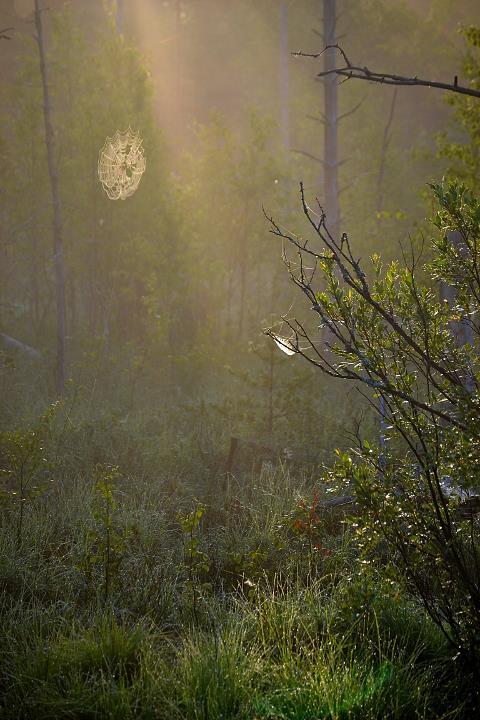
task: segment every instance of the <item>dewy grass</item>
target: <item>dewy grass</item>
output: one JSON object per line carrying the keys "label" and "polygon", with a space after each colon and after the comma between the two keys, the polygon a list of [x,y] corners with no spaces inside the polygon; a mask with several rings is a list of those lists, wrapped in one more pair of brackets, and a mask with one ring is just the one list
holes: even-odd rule
{"label": "dewy grass", "polygon": [[239,718],[248,716],[252,695],[260,669],[260,658],[255,648],[244,646],[244,634],[239,624],[231,624],[225,628],[207,635],[197,633],[185,643],[177,659],[177,672],[178,672],[176,709],[179,717],[194,720],[207,720],[215,718]]}
{"label": "dewy grass", "polygon": [[314,668],[304,671],[297,677],[291,677],[289,682],[258,699],[256,703],[256,710],[259,717],[270,718],[287,718],[291,720],[307,720],[313,717],[337,719],[356,718],[363,720],[387,718],[406,718],[415,717],[415,693],[405,684],[406,678],[400,668],[386,662],[375,668],[367,668],[360,662],[353,661],[347,666],[337,662],[333,666],[322,658]]}
{"label": "dewy grass", "polygon": [[38,637],[33,647],[18,654],[10,667],[11,686],[5,691],[5,717],[45,718],[68,717],[130,717],[133,709],[138,703],[148,684],[148,675],[145,671],[146,657],[149,650],[148,635],[141,627],[127,628],[118,624],[112,615],[103,615],[96,618],[90,628],[72,631],[68,634],[60,633],[55,637],[48,640]]}
{"label": "dewy grass", "polygon": [[319,587],[290,593],[275,592],[262,598],[249,609],[250,636],[257,639],[263,661],[261,680],[254,702],[255,717],[282,719],[305,720],[312,718],[399,718],[424,717],[415,712],[422,703],[428,704],[429,671],[416,665],[417,654],[409,655],[397,648],[397,642],[381,637],[382,628],[378,628],[377,643],[373,645],[369,636],[357,632],[354,644],[351,637],[336,633],[327,604],[328,594]]}
{"label": "dewy grass", "polygon": [[[0,511],[0,716],[7,720],[73,718],[240,720],[412,718],[470,717],[460,709],[466,697],[444,644],[416,604],[402,591],[392,596],[379,568],[377,575],[356,578],[355,553],[346,534],[331,534],[335,524],[321,523],[322,543],[331,549],[331,556],[310,562],[290,523],[300,495],[313,493],[307,477],[288,467],[265,465],[259,474],[251,471],[224,486],[217,477],[200,475],[197,483],[157,469],[157,476],[121,472],[116,485],[116,524],[125,531],[122,555],[107,603],[102,592],[102,573],[89,587],[82,569],[86,533],[92,522],[93,466],[73,474],[74,456],[62,459],[47,493],[35,499],[26,513],[21,548],[16,547],[16,516],[6,507]],[[194,615],[186,588],[185,545],[177,513],[188,513],[199,501],[207,506],[194,532],[198,550],[207,557],[197,611]]]}

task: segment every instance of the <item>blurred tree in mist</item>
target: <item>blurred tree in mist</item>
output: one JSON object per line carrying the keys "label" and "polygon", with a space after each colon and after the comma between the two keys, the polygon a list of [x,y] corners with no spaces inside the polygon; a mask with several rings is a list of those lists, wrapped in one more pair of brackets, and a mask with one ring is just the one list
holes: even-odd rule
{"label": "blurred tree in mist", "polygon": [[56,391],[59,396],[63,396],[65,389],[66,335],[65,263],[64,261],[63,218],[57,163],[57,150],[55,142],[55,132],[52,120],[52,111],[50,91],[50,70],[46,57],[45,39],[43,13],[39,0],[35,0],[35,23],[36,33],[35,38],[38,45],[39,63],[40,74],[42,83],[42,100],[48,173],[49,177],[53,210],[53,249],[55,286],[56,324],[57,333],[56,352]]}
{"label": "blurred tree in mist", "polygon": [[[69,3],[45,16],[64,228],[69,372],[77,383],[88,383],[130,409],[137,395],[152,406],[164,392],[206,393],[231,407],[230,417],[243,405],[249,429],[259,403],[254,384],[242,381],[244,372],[260,377],[263,370],[248,349],[274,313],[288,313],[297,299],[284,276],[279,246],[269,238],[261,206],[289,227],[297,211],[297,182],[303,179],[310,196],[319,192],[319,164],[289,151],[279,119],[288,110],[289,147],[318,153],[324,128],[308,116],[324,113],[322,86],[312,78],[320,68],[308,60],[288,57],[288,95],[282,89],[281,64],[290,50],[320,50],[322,19],[320,0],[273,0],[224,3],[219,0],[183,1],[179,53],[173,53],[176,3],[125,3],[121,34],[116,29],[116,4]],[[387,258],[398,255],[398,241],[425,216],[425,202],[419,191],[432,175],[441,175],[449,159],[435,159],[435,133],[445,126],[452,111],[439,97],[421,97],[400,89],[394,105],[391,92],[347,82],[339,90],[339,162],[342,221],[360,255],[380,250]],[[9,79],[1,88],[0,151],[5,178],[0,188],[1,235],[0,294],[0,330],[41,349],[49,360],[54,348],[55,322],[51,216],[37,52],[32,40],[17,34]],[[451,41],[456,20],[476,11],[469,0],[451,6],[364,0],[354,3],[337,0],[337,32],[347,50],[366,64],[408,72],[421,67],[428,73],[451,75],[460,65],[461,36]],[[136,194],[123,203],[107,200],[97,179],[98,153],[108,135],[130,126],[141,133],[148,167]],[[349,410],[342,388],[287,363],[278,365],[278,388],[292,373],[292,388],[273,402],[283,410],[278,432],[294,426],[302,403],[294,401],[300,391],[306,394],[312,433],[321,412],[322,428],[334,427]],[[172,123],[166,108],[173,77],[178,84],[182,114]],[[148,7],[155,10],[154,44],[149,46],[135,22],[149,22]]]}
{"label": "blurred tree in mist", "polygon": [[222,319],[221,336],[229,342],[250,335],[258,326],[260,308],[263,316],[274,308],[275,282],[278,277],[278,251],[265,242],[265,229],[262,204],[285,203],[285,162],[272,144],[272,122],[252,112],[244,137],[235,136],[220,116],[212,117],[211,124],[198,126],[195,152],[185,156],[182,171],[182,191],[186,206],[191,208],[188,218],[188,236],[197,256],[197,281],[203,284],[196,296],[205,300],[210,308],[217,308],[218,319]]}
{"label": "blurred tree in mist", "polygon": [[[454,109],[454,118],[451,131],[442,133],[438,138],[440,156],[448,159],[450,164],[449,171],[462,179],[473,189],[478,191],[480,187],[480,103],[476,98],[460,97],[449,97],[448,102]],[[480,90],[480,27],[471,25],[462,31],[467,44],[467,50],[463,64],[463,72],[472,88]]]}
{"label": "blurred tree in mist", "polygon": [[[175,232],[171,211],[166,167],[162,157],[162,139],[154,124],[149,76],[138,53],[116,34],[111,17],[106,17],[102,26],[96,28],[94,43],[78,29],[74,11],[68,6],[63,12],[51,15],[48,60],[51,71],[51,95],[55,116],[55,135],[65,230],[65,250],[67,270],[67,328],[73,344],[89,347],[100,338],[105,345],[112,341],[141,340],[147,331],[148,316],[144,299],[153,288],[162,294],[167,308],[178,264],[174,261],[167,279],[163,272],[165,258],[172,260],[176,253]],[[12,171],[5,185],[7,223],[12,241],[7,283],[3,287],[3,301],[16,304],[17,312],[9,321],[34,343],[48,349],[52,322],[50,227],[50,212],[38,69],[33,47],[26,41],[16,83],[7,93],[10,118],[4,118],[2,132],[6,160]],[[107,135],[130,126],[139,130],[146,148],[149,171],[142,181],[141,191],[127,203],[112,204],[103,194],[97,178],[98,153]],[[158,281],[159,271],[162,275],[161,290]]]}
{"label": "blurred tree in mist", "polygon": [[[392,91],[384,87],[346,81],[339,88],[339,116],[344,116],[339,125],[339,181],[343,220],[342,228],[350,232],[361,252],[369,253],[380,248],[391,258],[399,255],[399,241],[427,214],[423,188],[432,175],[442,175],[446,164],[435,157],[435,134],[446,127],[450,112],[441,94],[399,88],[394,104]],[[466,1],[461,3],[387,3],[382,0],[361,0],[358,4],[339,1],[337,5],[337,33],[346,52],[360,64],[403,74],[423,74],[437,79],[460,74],[462,39],[458,31],[460,22],[480,18],[480,7]],[[316,20],[310,10],[308,17],[293,14],[295,25],[302,19],[304,26],[303,39],[292,48],[316,53],[323,48],[318,7]],[[295,146],[315,153],[322,126],[296,112]],[[302,111],[319,117],[323,111],[320,91],[315,104],[310,81],[309,100],[302,100]],[[316,62],[299,57],[296,61],[307,80],[322,69],[323,58]],[[302,178],[309,192],[315,192],[311,174],[315,164],[305,160]],[[316,36],[304,32],[309,25],[317,30]]]}

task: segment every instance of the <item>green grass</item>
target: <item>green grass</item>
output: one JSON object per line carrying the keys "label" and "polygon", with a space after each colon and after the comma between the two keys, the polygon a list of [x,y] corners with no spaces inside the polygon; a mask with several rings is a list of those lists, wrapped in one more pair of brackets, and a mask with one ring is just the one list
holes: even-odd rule
{"label": "green grass", "polygon": [[406,718],[455,717],[455,713],[435,714],[441,694],[435,684],[434,665],[418,663],[418,654],[410,656],[390,642],[370,655],[368,645],[353,647],[334,634],[315,633],[316,625],[308,608],[301,614],[304,599],[295,594],[280,601],[265,592],[263,598],[237,601],[230,608],[211,603],[209,620],[202,629],[187,626],[170,635],[153,626],[130,625],[115,619],[111,611],[96,615],[92,621],[72,627],[65,622],[59,630],[55,630],[55,616],[50,614],[49,622],[37,624],[32,616],[17,641],[17,647],[2,659],[2,676],[6,681],[2,718],[183,718],[195,720],[250,718],[309,720],[313,718]]}
{"label": "green grass", "polygon": [[[22,543],[17,540],[18,505],[5,503],[0,509],[0,717],[7,719],[152,718],[206,720],[300,720],[472,718],[466,707],[468,678],[460,679],[445,641],[420,608],[401,588],[393,588],[383,578],[381,566],[363,575],[348,535],[341,524],[325,517],[317,531],[329,555],[314,554],[308,542],[292,530],[292,514],[301,496],[312,496],[312,475],[281,464],[240,473],[226,482],[217,475],[190,467],[184,474],[143,459],[139,472],[124,471],[115,483],[110,535],[121,540],[113,549],[112,580],[108,597],[103,593],[107,536],[97,514],[94,465],[83,460],[75,469],[75,458],[83,453],[77,438],[66,437],[53,470],[55,482],[25,505]],[[189,577],[185,540],[176,513],[189,511],[200,501],[207,507],[193,539],[208,561]],[[122,445],[117,438],[109,447]]]}

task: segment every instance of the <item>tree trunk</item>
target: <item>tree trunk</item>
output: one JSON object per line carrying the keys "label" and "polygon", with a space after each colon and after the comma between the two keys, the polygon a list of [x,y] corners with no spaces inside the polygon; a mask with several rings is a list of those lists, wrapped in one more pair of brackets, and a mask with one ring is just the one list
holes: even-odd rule
{"label": "tree trunk", "polygon": [[289,60],[288,37],[288,13],[286,0],[281,0],[279,11],[280,56],[280,77],[279,81],[280,87],[280,124],[282,143],[285,150],[288,151],[290,146],[289,99]]}
{"label": "tree trunk", "polygon": [[240,271],[239,305],[238,335],[240,339],[243,339],[245,315],[245,293],[246,289],[247,261],[246,253],[247,251],[246,246],[247,238],[245,234],[241,248],[240,265],[239,271]]}
{"label": "tree trunk", "polygon": [[123,34],[124,30],[124,0],[117,0],[116,7],[116,27],[118,34]]}
{"label": "tree trunk", "polygon": [[175,20],[174,75],[173,79],[174,85],[174,105],[175,131],[173,136],[174,142],[174,170],[178,173],[178,165],[182,150],[183,123],[182,108],[181,83],[182,40],[182,13],[181,0],[175,0]]}
{"label": "tree trunk", "polygon": [[[324,76],[324,109],[325,121],[324,144],[324,158],[323,162],[326,221],[329,230],[333,237],[337,237],[339,230],[338,168],[338,113],[337,90],[337,78],[335,74]],[[324,42],[326,46],[336,45],[336,0],[323,0],[324,28]],[[332,47],[324,52],[324,70],[328,72],[336,67],[336,49]]]}
{"label": "tree trunk", "polygon": [[66,315],[65,288],[65,273],[63,249],[63,228],[58,175],[55,154],[55,141],[51,118],[51,108],[49,94],[49,85],[48,70],[46,62],[42,19],[39,0],[35,0],[35,19],[43,93],[43,108],[48,169],[50,181],[53,206],[54,253],[57,327],[56,391],[58,395],[63,395],[65,384]]}
{"label": "tree trunk", "polygon": [[247,273],[248,253],[248,226],[249,208],[248,203],[246,200],[244,209],[243,226],[243,236],[240,242],[239,251],[239,307],[238,330],[238,336],[241,341],[243,338],[245,322],[245,313]]}
{"label": "tree trunk", "polygon": [[33,324],[37,334],[40,326],[40,305],[39,294],[38,271],[39,264],[38,251],[38,242],[36,232],[34,228],[31,239],[31,267],[30,271],[31,297],[31,313],[33,320]]}

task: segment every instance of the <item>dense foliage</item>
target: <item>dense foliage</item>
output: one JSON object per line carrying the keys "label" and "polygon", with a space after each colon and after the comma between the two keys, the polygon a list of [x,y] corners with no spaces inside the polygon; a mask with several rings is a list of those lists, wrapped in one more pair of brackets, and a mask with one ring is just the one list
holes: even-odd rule
{"label": "dense foliage", "polygon": [[[367,558],[379,541],[386,540],[390,556],[386,559],[387,569],[405,574],[414,593],[468,665],[478,669],[480,660],[480,545],[479,526],[473,510],[462,513],[461,499],[478,492],[479,434],[478,414],[480,373],[478,350],[480,204],[471,192],[458,183],[433,188],[440,208],[434,220],[433,260],[423,268],[431,283],[422,282],[414,255],[402,266],[394,262],[384,269],[378,255],[373,256],[369,281],[345,233],[339,241],[330,235],[324,217],[318,222],[303,197],[303,208],[317,243],[285,233],[272,221],[273,232],[290,242],[300,259],[285,259],[293,280],[306,295],[320,320],[321,338],[315,340],[307,325],[297,320],[284,319],[293,334],[284,341],[324,373],[366,386],[366,395],[387,426],[379,449],[358,428],[356,455],[345,454],[331,474],[351,484],[367,514],[357,525],[360,545]],[[438,299],[434,283],[440,283],[444,298]],[[323,281],[326,290],[316,290]]]}

